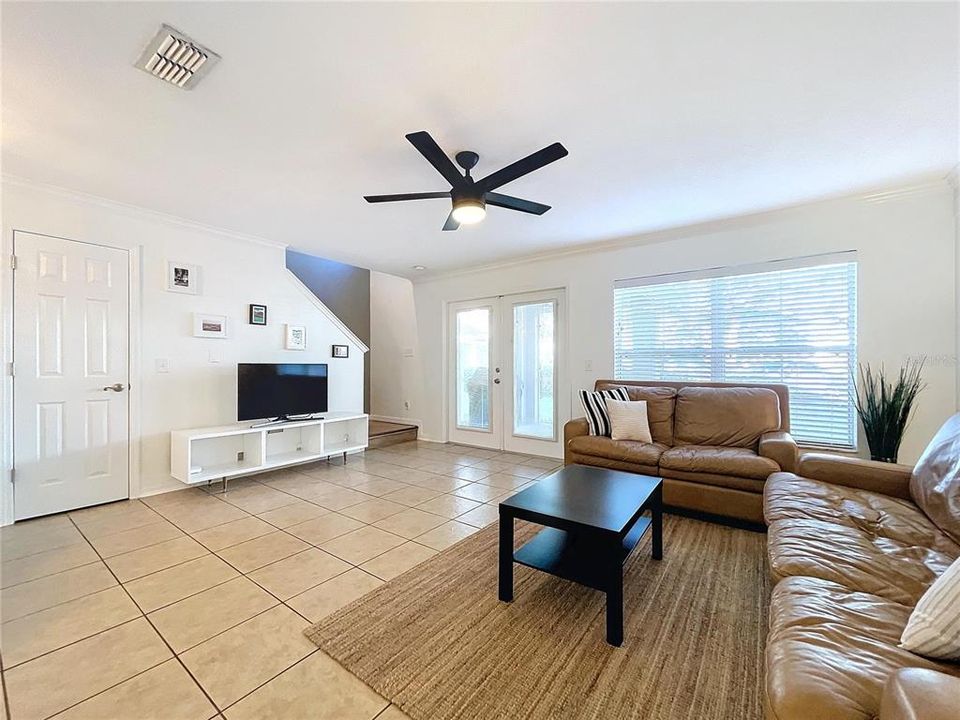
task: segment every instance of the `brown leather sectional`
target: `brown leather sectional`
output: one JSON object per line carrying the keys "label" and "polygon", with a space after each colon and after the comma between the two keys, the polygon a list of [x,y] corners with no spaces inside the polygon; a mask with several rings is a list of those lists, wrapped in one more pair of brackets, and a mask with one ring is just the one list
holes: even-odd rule
{"label": "brown leather sectional", "polygon": [[631,400],[646,400],[653,443],[615,441],[607,437],[589,436],[586,419],[568,421],[564,429],[565,464],[585,464],[663,477],[663,503],[671,506],[758,522],[764,520],[762,495],[767,476],[778,471],[795,471],[798,454],[797,446],[789,433],[789,394],[785,385],[695,383],[597,380],[595,390],[625,386]]}
{"label": "brown leather sectional", "polygon": [[768,478],[764,494],[770,566],[776,584],[771,599],[770,624],[766,655],[766,699],[768,720],[960,720],[960,664],[930,660],[899,647],[899,640],[915,604],[934,581],[960,554],[960,413],[948,421],[932,441],[915,468],[822,454],[805,454],[798,462],[797,473],[779,472]]}

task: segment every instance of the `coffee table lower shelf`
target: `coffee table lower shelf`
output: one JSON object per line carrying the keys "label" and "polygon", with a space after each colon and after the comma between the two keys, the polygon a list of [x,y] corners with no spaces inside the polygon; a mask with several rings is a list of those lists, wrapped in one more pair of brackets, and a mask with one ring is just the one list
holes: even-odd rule
{"label": "coffee table lower shelf", "polygon": [[[609,583],[605,565],[608,550],[591,537],[550,527],[546,527],[513,553],[514,562],[599,590],[604,591]],[[639,542],[651,523],[651,518],[644,517],[638,519],[632,528],[622,540],[622,554],[620,560],[621,566]]]}

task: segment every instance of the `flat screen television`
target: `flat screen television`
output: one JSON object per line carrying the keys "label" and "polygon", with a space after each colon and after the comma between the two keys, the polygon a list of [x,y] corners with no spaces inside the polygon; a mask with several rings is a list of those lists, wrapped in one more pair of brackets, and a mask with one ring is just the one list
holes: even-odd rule
{"label": "flat screen television", "polygon": [[238,367],[238,420],[280,419],[285,420],[297,416],[326,412],[328,408],[328,364],[294,364],[240,363]]}

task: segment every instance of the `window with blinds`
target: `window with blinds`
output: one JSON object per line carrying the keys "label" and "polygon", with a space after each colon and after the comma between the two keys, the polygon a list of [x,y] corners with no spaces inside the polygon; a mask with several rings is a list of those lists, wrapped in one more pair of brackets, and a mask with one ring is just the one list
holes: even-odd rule
{"label": "window with blinds", "polygon": [[789,386],[791,406],[791,432],[800,443],[852,450],[856,444],[856,414],[851,400],[856,359],[856,261],[852,252],[838,255],[744,268],[617,281],[614,292],[615,328],[615,377],[623,379],[658,379],[684,381],[775,382]]}

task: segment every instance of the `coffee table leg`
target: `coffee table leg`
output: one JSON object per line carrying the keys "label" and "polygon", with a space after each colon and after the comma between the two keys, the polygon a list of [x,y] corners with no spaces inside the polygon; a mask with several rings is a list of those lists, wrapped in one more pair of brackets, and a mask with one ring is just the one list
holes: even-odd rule
{"label": "coffee table leg", "polygon": [[513,531],[514,519],[511,514],[505,513],[501,508],[499,522],[499,600],[507,602],[513,601]]}
{"label": "coffee table leg", "polygon": [[662,560],[662,486],[656,490],[654,501],[651,507],[652,543],[652,556],[654,560]]}
{"label": "coffee table leg", "polygon": [[606,593],[606,639],[609,644],[616,646],[621,646],[623,641],[623,577],[622,566],[619,560],[619,542],[610,557],[613,561],[609,569],[608,582]]}

